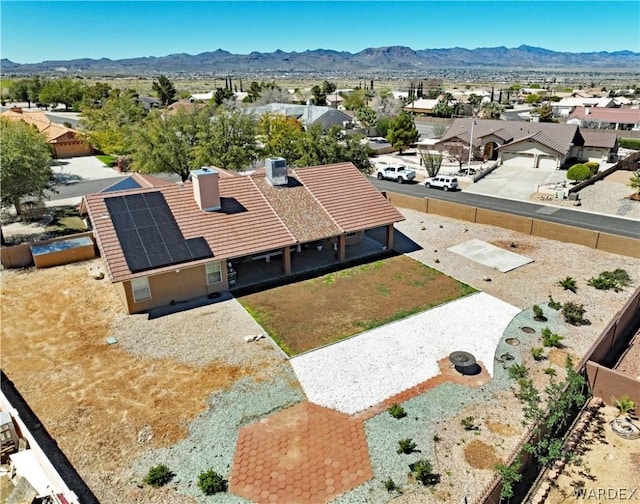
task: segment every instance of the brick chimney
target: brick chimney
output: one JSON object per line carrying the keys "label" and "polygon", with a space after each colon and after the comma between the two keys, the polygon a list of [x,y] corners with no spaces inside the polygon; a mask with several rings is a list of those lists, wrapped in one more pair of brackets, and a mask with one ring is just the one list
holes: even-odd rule
{"label": "brick chimney", "polygon": [[214,168],[203,167],[202,168],[191,172],[193,188],[194,198],[200,209],[204,211],[216,211],[221,209],[221,203],[219,189],[219,174]]}

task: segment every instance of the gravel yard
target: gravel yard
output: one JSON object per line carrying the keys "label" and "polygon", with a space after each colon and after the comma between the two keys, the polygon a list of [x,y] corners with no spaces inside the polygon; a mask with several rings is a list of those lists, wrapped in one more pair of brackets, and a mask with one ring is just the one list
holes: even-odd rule
{"label": "gravel yard", "polygon": [[[97,260],[45,270],[2,270],[2,366],[102,503],[162,503],[213,502],[198,491],[194,481],[204,466],[217,468],[226,476],[237,427],[304,398],[289,364],[267,339],[247,344],[242,337],[263,332],[231,299],[151,319],[125,315],[109,280],[96,281],[88,277],[86,269],[101,262]],[[402,209],[407,220],[396,227],[422,248],[409,255],[507,304],[531,325],[531,305],[546,303],[550,294],[558,302],[574,301],[584,305],[590,325],[575,327],[549,317],[553,329],[563,335],[566,348],[548,353],[548,362],[538,366],[538,380],[548,379],[540,367],[561,364],[566,353],[581,357],[640,282],[640,260],[494,228]],[[495,367],[493,381],[477,389],[446,383],[405,403],[409,416],[403,424],[383,412],[365,422],[376,478],[395,477],[407,487],[398,502],[460,502],[470,484],[479,491],[494,477],[491,468],[477,466],[478,453],[504,458],[522,433],[520,406],[514,399],[501,365]],[[478,239],[534,259],[531,263],[503,274],[446,249],[471,239]],[[411,484],[405,479],[409,458],[394,455],[393,444],[401,437],[415,437],[424,458],[438,458],[444,481],[432,490]],[[627,270],[634,284],[621,292],[600,291],[586,285],[591,276],[618,268]],[[151,464],[165,462],[179,474],[169,488],[159,490],[139,486],[141,477]],[[384,502],[392,498],[376,479],[338,498],[337,502]],[[459,419],[472,415],[481,422],[480,435],[461,429]],[[578,283],[577,294],[562,289],[557,281],[571,275]],[[525,340],[514,351],[526,362],[530,343]],[[469,345],[475,344],[474,331],[458,330],[460,338],[468,331]],[[104,342],[109,335],[118,338],[118,344],[109,346]],[[472,347],[471,351],[491,353],[489,348]],[[225,502],[243,502],[230,495]],[[436,433],[442,441],[433,442]]]}
{"label": "gravel yard", "polygon": [[492,375],[495,348],[507,325],[520,310],[485,293],[476,293],[361,334],[352,338],[294,358],[290,362],[308,398],[312,402],[350,414],[361,411],[439,374],[438,361],[457,349],[471,352]]}

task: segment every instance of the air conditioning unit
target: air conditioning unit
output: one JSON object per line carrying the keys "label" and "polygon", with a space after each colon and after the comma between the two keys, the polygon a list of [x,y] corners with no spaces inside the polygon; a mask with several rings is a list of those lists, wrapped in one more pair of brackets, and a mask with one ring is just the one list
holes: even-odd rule
{"label": "air conditioning unit", "polygon": [[287,167],[286,159],[279,157],[275,158],[266,158],[265,161],[266,176],[269,182],[273,185],[284,185],[288,184]]}

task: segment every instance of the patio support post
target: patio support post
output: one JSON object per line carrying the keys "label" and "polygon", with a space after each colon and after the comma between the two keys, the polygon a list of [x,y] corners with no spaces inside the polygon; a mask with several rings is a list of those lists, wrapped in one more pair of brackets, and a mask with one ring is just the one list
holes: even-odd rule
{"label": "patio support post", "polygon": [[387,224],[386,241],[386,246],[388,250],[392,249],[394,244],[394,227],[393,223],[388,225]]}
{"label": "patio support post", "polygon": [[344,261],[346,258],[346,237],[344,234],[338,236],[338,261]]}
{"label": "patio support post", "polygon": [[283,274],[287,275],[291,273],[291,255],[290,248],[287,246],[282,249],[282,268]]}

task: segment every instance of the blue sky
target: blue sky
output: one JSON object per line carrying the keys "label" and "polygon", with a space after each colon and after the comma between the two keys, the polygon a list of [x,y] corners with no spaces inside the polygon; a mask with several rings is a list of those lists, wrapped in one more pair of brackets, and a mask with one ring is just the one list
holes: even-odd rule
{"label": "blue sky", "polygon": [[196,54],[220,48],[235,53],[286,51],[301,51],[320,48],[357,52],[368,47],[403,45],[416,49],[461,47],[468,48],[529,45],[557,51],[583,52],[629,50],[640,52],[640,4],[637,0],[621,1],[479,1],[326,1],[200,1],[53,1],[49,2],[2,0],[0,4],[0,56],[18,63],[104,57],[115,59],[183,53]]}

